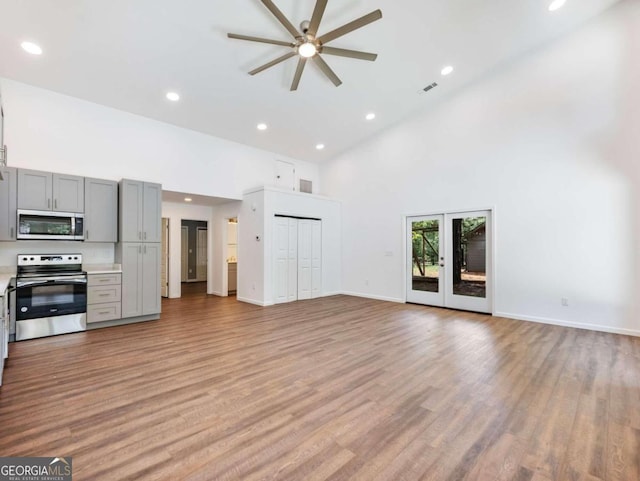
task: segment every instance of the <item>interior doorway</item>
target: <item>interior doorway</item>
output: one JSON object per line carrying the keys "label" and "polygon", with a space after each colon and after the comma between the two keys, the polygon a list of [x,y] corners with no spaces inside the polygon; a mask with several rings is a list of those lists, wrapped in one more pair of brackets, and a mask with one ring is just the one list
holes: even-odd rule
{"label": "interior doorway", "polygon": [[207,290],[208,266],[208,221],[181,219],[181,270],[182,292],[187,291],[191,293],[197,292],[206,294]]}
{"label": "interior doorway", "polygon": [[161,240],[162,244],[161,276],[161,297],[169,297],[169,255],[170,251],[169,246],[169,218],[163,217],[162,220],[162,236]]}
{"label": "interior doorway", "polygon": [[238,277],[237,279],[238,267],[238,222],[237,218],[229,218],[227,224],[227,295],[236,295],[237,291],[237,285]]}
{"label": "interior doorway", "polygon": [[492,247],[493,232],[492,213],[489,209],[463,212],[408,217],[406,227],[407,249],[407,302],[480,312],[492,313],[493,290]]}

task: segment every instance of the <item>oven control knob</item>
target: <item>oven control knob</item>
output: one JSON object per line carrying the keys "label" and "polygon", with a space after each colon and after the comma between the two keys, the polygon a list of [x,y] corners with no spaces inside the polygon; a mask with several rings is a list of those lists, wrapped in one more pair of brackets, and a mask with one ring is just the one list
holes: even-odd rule
{"label": "oven control knob", "polygon": [[24,256],[22,260],[25,261],[27,261],[29,259],[25,257]]}
{"label": "oven control knob", "polygon": [[34,257],[31,257],[30,260],[33,261],[35,260]]}
{"label": "oven control knob", "polygon": [[24,313],[28,311],[28,308],[26,307],[22,307],[21,309],[21,313],[22,312]]}

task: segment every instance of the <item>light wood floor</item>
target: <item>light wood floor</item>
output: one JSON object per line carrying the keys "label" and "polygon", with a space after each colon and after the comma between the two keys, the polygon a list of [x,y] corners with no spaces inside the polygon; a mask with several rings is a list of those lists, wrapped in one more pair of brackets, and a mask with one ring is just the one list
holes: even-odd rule
{"label": "light wood floor", "polygon": [[227,299],[199,295],[164,301],[161,321],[11,344],[4,385],[0,390],[0,455],[73,456],[74,480],[347,480],[586,480],[640,480],[640,339],[515,321],[411,305],[401,305],[340,296],[262,309]]}

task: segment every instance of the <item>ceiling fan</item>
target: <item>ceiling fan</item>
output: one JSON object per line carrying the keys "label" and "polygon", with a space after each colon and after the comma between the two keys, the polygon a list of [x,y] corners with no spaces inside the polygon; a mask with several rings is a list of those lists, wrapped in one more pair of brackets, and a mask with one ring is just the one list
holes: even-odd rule
{"label": "ceiling fan", "polygon": [[282,41],[229,33],[229,38],[289,47],[289,52],[249,72],[250,75],[255,75],[288,59],[297,56],[299,57],[298,64],[291,87],[291,91],[297,90],[303,72],[308,60],[312,59],[320,69],[331,81],[335,86],[339,86],[343,83],[319,54],[333,55],[371,61],[376,61],[377,54],[325,46],[329,42],[367,25],[382,18],[382,13],[379,9],[374,11],[325,34],[318,36],[318,29],[324,13],[328,0],[317,0],[311,19],[300,24],[300,31],[296,29],[271,0],[260,0],[293,37],[294,41]]}

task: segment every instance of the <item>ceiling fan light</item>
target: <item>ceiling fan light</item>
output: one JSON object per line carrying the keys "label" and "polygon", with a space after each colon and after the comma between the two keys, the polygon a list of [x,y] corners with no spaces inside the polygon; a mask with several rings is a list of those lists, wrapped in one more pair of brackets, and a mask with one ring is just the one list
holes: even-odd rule
{"label": "ceiling fan light", "polygon": [[298,54],[303,57],[306,58],[310,58],[317,54],[317,49],[315,45],[313,43],[309,42],[305,42],[298,47]]}

